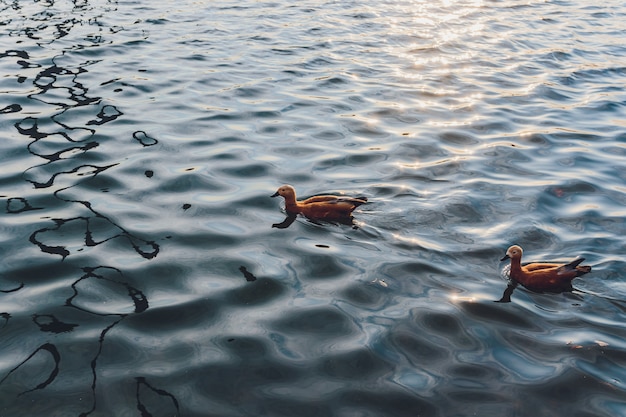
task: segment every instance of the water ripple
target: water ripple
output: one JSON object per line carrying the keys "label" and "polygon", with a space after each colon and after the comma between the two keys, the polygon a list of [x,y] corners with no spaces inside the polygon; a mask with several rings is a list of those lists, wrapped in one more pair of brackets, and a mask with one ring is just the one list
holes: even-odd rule
{"label": "water ripple", "polygon": [[[529,415],[558,409],[560,414],[610,416],[623,414],[625,349],[623,328],[626,172],[623,167],[626,107],[623,33],[624,5],[614,2],[598,5],[536,1],[374,2],[281,4],[272,2],[180,4],[175,8],[98,0],[90,2],[0,2],[0,67],[3,72],[0,119],[4,128],[2,188],[4,215],[0,224],[4,272],[0,279],[0,381],[1,415],[159,415],[374,416]],[[514,242],[523,246],[527,260],[586,258],[594,272],[575,280],[572,293],[540,294],[513,285],[500,258]],[[368,196],[350,224],[318,222],[286,215],[282,205],[268,196],[282,183],[293,183],[302,197],[326,193]]]}

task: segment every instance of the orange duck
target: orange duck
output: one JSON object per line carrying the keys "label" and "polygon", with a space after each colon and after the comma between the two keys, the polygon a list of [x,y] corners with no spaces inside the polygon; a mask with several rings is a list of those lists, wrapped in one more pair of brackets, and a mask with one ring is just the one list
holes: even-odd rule
{"label": "orange duck", "polygon": [[520,246],[514,245],[509,247],[505,255],[501,260],[511,259],[510,270],[510,278],[520,283],[525,287],[533,291],[564,291],[572,289],[571,284],[572,280],[591,271],[591,267],[578,265],[584,261],[584,258],[579,258],[567,264],[544,262],[529,263],[525,265],[521,265],[521,260],[523,251]]}
{"label": "orange duck", "polygon": [[285,200],[285,208],[288,214],[293,215],[300,213],[310,219],[333,220],[349,219],[354,209],[359,206],[367,202],[367,198],[363,197],[356,198],[339,196],[327,195],[314,196],[302,201],[297,201],[295,190],[291,185],[282,185],[271,197],[282,196]]}

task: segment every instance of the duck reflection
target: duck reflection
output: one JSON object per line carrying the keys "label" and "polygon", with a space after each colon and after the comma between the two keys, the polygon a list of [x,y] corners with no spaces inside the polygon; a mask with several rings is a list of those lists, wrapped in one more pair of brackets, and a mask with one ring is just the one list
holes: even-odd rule
{"label": "duck reflection", "polygon": [[[329,224],[336,225],[340,225],[338,224],[349,226],[355,229],[359,227],[352,215],[344,218],[338,218],[330,220],[328,219],[321,220],[307,217],[307,220],[312,223],[319,225]],[[282,229],[288,228],[297,218],[298,214],[288,213],[284,220],[281,222],[272,224],[272,227]]]}
{"label": "duck reflection", "polygon": [[[502,303],[507,303],[511,302],[511,297],[514,291],[518,287],[518,283],[510,279],[508,284],[503,293],[502,297],[495,302]],[[541,291],[532,289],[525,287],[525,288],[534,293],[541,294],[547,293],[554,294],[572,292],[574,291],[573,285],[568,287],[563,287],[556,290],[550,290],[552,291],[545,290]]]}
{"label": "duck reflection", "polygon": [[301,201],[297,201],[295,189],[289,185],[282,185],[271,197],[283,196],[285,203],[285,209],[287,216],[283,222],[273,224],[272,227],[284,229],[290,226],[295,220],[298,214],[302,214],[310,221],[319,224],[322,222],[334,224],[342,224],[355,227],[354,219],[351,213],[358,207],[366,203],[367,197],[352,197],[329,195],[324,195],[314,196]]}
{"label": "duck reflection", "polygon": [[510,281],[503,293],[502,297],[498,300],[495,302],[503,303],[507,303],[511,302],[511,296],[517,286],[517,283],[511,282]]}

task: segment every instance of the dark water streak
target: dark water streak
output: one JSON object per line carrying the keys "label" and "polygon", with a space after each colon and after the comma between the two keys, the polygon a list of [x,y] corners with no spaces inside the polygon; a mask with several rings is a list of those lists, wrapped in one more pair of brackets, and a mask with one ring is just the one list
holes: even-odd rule
{"label": "dark water streak", "polygon": [[[78,162],[75,155],[86,153],[100,146],[94,129],[87,126],[100,126],[114,121],[124,114],[113,105],[102,105],[102,97],[89,97],[89,88],[79,81],[81,75],[88,73],[89,61],[72,68],[66,68],[56,63],[67,51],[61,51],[46,64],[36,63],[27,51],[8,50],[0,55],[0,59],[15,58],[15,64],[24,69],[38,69],[31,85],[36,89],[26,95],[27,99],[55,107],[55,113],[46,118],[28,116],[13,125],[20,135],[30,139],[27,149],[34,156],[42,158],[45,162],[24,171],[24,177],[37,189],[49,189],[58,203],[81,204],[86,210],[86,215],[64,218],[50,218],[54,226],[41,228],[31,234],[29,240],[44,253],[59,255],[64,259],[71,254],[64,244],[50,245],[43,242],[48,235],[63,234],[64,229],[84,229],[84,247],[94,247],[118,238],[125,238],[139,255],[149,260],[158,254],[159,245],[136,236],[93,208],[91,202],[64,198],[63,193],[77,184],[59,185],[57,179],[61,177],[94,177],[119,164],[98,165]],[[90,386],[92,404],[78,414],[82,416],[93,414],[97,408],[96,391],[97,386],[98,362],[107,334],[125,318],[128,314],[94,312],[87,306],[83,307],[74,300],[79,296],[79,287],[84,280],[104,280],[111,284],[124,287],[135,306],[134,314],[141,313],[149,307],[144,295],[125,281],[122,273],[118,268],[101,265],[97,267],[83,267],[85,274],[71,284],[74,294],[66,300],[65,305],[90,315],[118,317],[102,329],[98,338],[98,348],[90,363],[92,378]],[[81,5],[76,2],[71,10],[72,18],[54,24],[53,38],[47,39],[37,33],[47,31],[47,22],[58,18],[54,11],[43,13],[42,25],[23,28],[19,31],[42,46],[48,42],[59,41],[70,33],[75,25],[94,24],[98,16],[89,17],[93,11],[87,2]],[[60,351],[55,343],[47,342],[38,347],[0,380],[0,384],[6,387],[11,385],[21,370],[46,352],[54,363],[54,367],[47,378],[32,388],[17,393],[17,398],[45,389],[58,378],[63,362],[72,359],[66,352]],[[42,332],[58,334],[74,332],[79,324],[62,322],[54,314],[36,314],[32,318]],[[71,126],[61,121],[66,112],[89,106],[96,115],[82,127]],[[32,206],[26,197],[8,197],[6,204],[6,213],[14,215],[45,208]],[[169,394],[152,386],[142,378],[137,378],[137,408],[145,415],[150,415],[141,401],[140,388],[145,387],[162,396]],[[26,110],[21,104],[11,104],[3,108],[3,113],[19,113]],[[17,415],[17,410],[3,400],[3,414]],[[104,228],[114,234],[100,240],[95,239],[96,228],[100,234]],[[154,141],[142,131],[133,135],[145,145],[146,140]],[[97,270],[106,270],[118,275],[120,279],[98,274]],[[18,292],[26,287],[22,281],[18,287],[4,292]],[[2,313],[8,327],[13,316],[9,313]],[[23,415],[34,415],[38,411],[25,409]],[[26,83],[27,77],[18,77],[18,84]],[[12,7],[19,12],[21,6],[15,2]],[[32,17],[36,22],[41,15],[36,15]],[[78,18],[81,14],[88,22]],[[54,2],[45,6],[53,8]],[[34,382],[28,379],[28,386]]]}

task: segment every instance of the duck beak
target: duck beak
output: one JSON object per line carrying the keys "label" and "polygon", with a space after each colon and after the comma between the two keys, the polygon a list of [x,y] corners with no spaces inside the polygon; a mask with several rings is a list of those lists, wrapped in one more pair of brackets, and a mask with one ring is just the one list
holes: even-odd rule
{"label": "duck beak", "polygon": [[504,261],[511,258],[510,257],[508,254],[504,256],[500,261]]}
{"label": "duck beak", "polygon": [[275,197],[279,196],[279,192],[277,190],[277,192],[270,196],[271,197]]}

